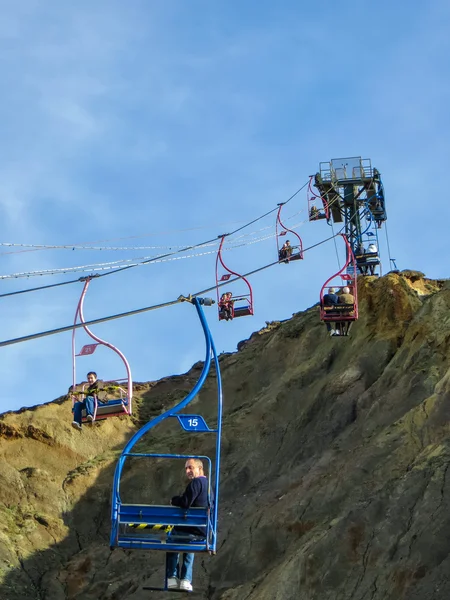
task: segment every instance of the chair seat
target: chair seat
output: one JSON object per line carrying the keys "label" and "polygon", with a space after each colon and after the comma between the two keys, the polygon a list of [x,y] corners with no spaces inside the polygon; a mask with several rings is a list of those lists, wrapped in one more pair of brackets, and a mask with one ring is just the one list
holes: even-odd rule
{"label": "chair seat", "polygon": [[356,320],[355,309],[355,304],[340,304],[336,305],[323,307],[322,320],[325,321],[352,321]]}
{"label": "chair seat", "polygon": [[254,314],[252,313],[249,305],[245,306],[239,307],[234,307],[234,318],[239,317],[246,316]]}
{"label": "chair seat", "polygon": [[368,263],[374,263],[379,264],[380,260],[378,254],[379,253],[367,253],[363,254],[359,254],[355,256],[358,267],[360,265],[364,265]]}
{"label": "chair seat", "polygon": [[328,313],[331,312],[343,312],[350,311],[354,310],[355,307],[353,303],[351,304],[340,304],[329,306],[327,306],[323,307],[323,310]]}
{"label": "chair seat", "polygon": [[[125,414],[125,411],[123,410],[123,406],[128,407],[128,398],[124,398],[123,400],[119,399],[114,399],[103,402],[97,401],[97,410],[96,417],[107,416]],[[85,419],[86,417],[86,412],[83,408],[82,414],[82,418]]]}
{"label": "chair seat", "polygon": [[157,524],[179,526],[207,526],[208,518],[209,509],[205,507],[193,507],[186,509],[170,505],[153,505],[131,504],[120,503],[118,510],[118,515],[121,523],[143,523],[157,525]]}

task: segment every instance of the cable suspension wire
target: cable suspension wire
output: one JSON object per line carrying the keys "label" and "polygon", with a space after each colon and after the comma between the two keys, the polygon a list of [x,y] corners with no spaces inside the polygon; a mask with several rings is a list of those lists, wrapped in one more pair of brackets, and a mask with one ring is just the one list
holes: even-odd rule
{"label": "cable suspension wire", "polygon": [[[269,215],[276,211],[278,211],[278,204],[277,207],[269,211],[263,215],[243,226],[226,235],[233,235],[248,226]],[[283,204],[287,204],[295,197],[308,185],[309,181],[309,180],[302,186],[283,203]]]}
{"label": "cable suspension wire", "polygon": [[[223,234],[227,237],[233,235],[256,222],[264,218],[278,209],[276,208],[271,210],[256,218],[242,226],[227,234]],[[117,273],[127,269],[132,268],[131,264],[130,266],[125,266],[109,272],[110,273],[104,273],[98,276],[102,277]],[[295,197],[307,184],[306,183],[298,189],[286,202],[287,203]],[[172,253],[173,254],[180,253],[184,251],[188,251],[197,247],[199,244],[189,246],[182,250]],[[202,244],[207,244],[216,240],[217,240],[217,237],[206,241]],[[147,264],[154,261],[150,258],[148,261],[144,261],[140,264]],[[164,258],[167,256],[157,257],[160,258]]]}
{"label": "cable suspension wire", "polygon": [[[95,319],[82,323],[74,324],[21,337],[3,341],[0,342],[0,347],[11,345],[74,330],[83,327],[98,324],[155,310],[168,307],[176,304],[186,299],[184,295],[174,300],[155,305],[100,318]],[[222,283],[210,287],[192,294],[192,296],[201,296],[220,287],[228,285],[245,277],[245,278],[255,274],[279,264],[278,260]],[[304,253],[327,242],[336,236],[331,236],[305,249]]]}
{"label": "cable suspension wire", "polygon": [[338,266],[339,271],[341,269],[339,255],[336,241],[336,237],[334,234],[334,228],[333,221],[331,221],[331,226],[333,234],[334,242],[335,249]]}
{"label": "cable suspension wire", "polygon": [[[8,275],[0,275],[0,280],[23,278],[27,278],[35,276],[41,276],[80,272],[85,272],[92,273],[98,271],[104,271],[116,268],[117,264],[127,262],[139,260],[140,259],[121,259],[123,260],[106,263],[99,263],[88,265],[41,271],[37,271],[21,273],[16,273]],[[153,264],[176,261],[200,257],[215,254],[218,250],[211,250],[211,251],[188,254],[160,259],[156,258],[151,262]],[[258,243],[273,238],[275,234],[272,234],[257,238],[252,239],[228,246],[225,250],[229,251]],[[139,262],[135,262],[132,266],[141,266],[145,263]]]}
{"label": "cable suspension wire", "polygon": [[[273,262],[233,278],[223,282],[215,285],[209,288],[197,292],[192,296],[201,296],[209,292],[222,287],[227,286],[234,282],[239,280],[250,276],[262,271],[266,269],[280,264],[278,259]],[[335,238],[340,235],[344,228],[341,228],[338,233],[310,246],[302,251],[304,252],[309,251]]]}
{"label": "cable suspension wire", "polygon": [[[153,232],[139,235],[121,237],[89,242],[90,244],[122,240],[133,239],[138,239],[160,235],[167,235],[175,233],[180,233],[205,229],[212,227],[212,226],[223,227],[225,224],[209,224],[207,225],[182,229],[176,229],[157,232]],[[47,246],[43,245],[25,244],[0,243],[0,246],[14,246],[25,247],[28,249],[0,253],[2,255],[30,252],[49,249],[63,248],[72,249],[77,247],[81,248],[84,246],[80,244],[68,244],[60,246],[54,245]],[[235,221],[228,223],[231,224],[242,223],[242,221]]]}
{"label": "cable suspension wire", "polygon": [[[231,240],[236,240],[247,237],[260,232],[274,229],[273,224],[259,229],[253,232],[245,233],[235,237],[234,236],[229,238]],[[285,223],[291,220],[296,216],[304,212],[303,208],[302,210],[298,211],[292,215],[284,219]],[[302,224],[309,223],[309,218],[304,220],[291,227],[294,228],[298,227]],[[275,233],[272,237],[276,237]]]}
{"label": "cable suspension wire", "polygon": [[[62,274],[81,272],[108,271],[112,269],[116,269],[119,264],[129,263],[125,268],[145,265],[151,263],[159,263],[188,258],[192,258],[215,253],[215,249],[214,251],[181,256],[173,256],[181,251],[149,257],[139,257],[101,263],[96,263],[78,266],[27,272],[22,272],[5,275],[0,275],[0,280],[23,278],[28,278],[34,276],[40,276]],[[245,243],[230,245],[227,250],[252,244],[272,238],[276,235],[274,234],[251,240]],[[236,237],[229,237],[230,241],[235,241],[272,228],[273,227],[269,226],[256,231],[241,235]],[[191,248],[201,248],[215,246],[219,243],[217,238],[211,243],[205,243],[194,246]],[[294,229],[307,222],[307,219],[292,226]],[[299,211],[288,218],[290,219],[304,211]],[[24,290],[17,293],[24,293],[32,290]],[[33,291],[35,290],[40,288],[34,288]],[[104,275],[110,273],[103,273]],[[13,295],[13,293],[7,295]]]}
{"label": "cable suspension wire", "polygon": [[53,284],[50,284],[45,286],[41,286],[18,291],[1,294],[0,293],[0,298],[5,297],[16,295],[39,290],[52,288],[70,284],[75,283],[80,281],[80,279],[77,279],[69,281]]}
{"label": "cable suspension wire", "polygon": [[[96,274],[97,277],[101,277],[117,273],[134,267],[153,262],[160,259],[169,257],[187,251],[213,243],[217,243],[217,238],[213,238],[198,244],[188,246],[174,252],[168,253],[151,258],[138,264],[128,265],[110,271],[106,273]],[[72,280],[67,282],[62,282],[58,284],[37,287],[25,290],[21,290],[5,294],[1,294],[0,297],[13,296],[13,295],[25,293],[42,289],[49,289],[50,287],[54,287],[71,284],[80,280]],[[264,218],[278,209],[279,208],[274,208],[253,220],[226,235],[227,237],[233,235],[254,223]],[[302,186],[284,202],[284,205],[288,203],[302,191],[308,184],[308,181]]]}
{"label": "cable suspension wire", "polygon": [[[108,263],[97,263],[72,267],[66,267],[58,269],[53,269],[37,271],[17,273],[6,275],[0,275],[0,279],[8,279],[25,277],[49,275],[54,274],[61,274],[80,271],[79,272],[96,270],[100,270],[99,267],[104,267],[110,269],[115,269],[118,271],[140,265],[158,261],[161,258],[173,256],[189,249],[200,248],[210,246],[217,244],[217,240],[215,239],[210,241],[215,243],[206,243],[198,244],[188,247],[180,247],[183,249],[172,252],[158,255],[151,257],[139,257],[127,259],[121,259],[116,261],[112,261]],[[117,264],[130,263],[125,267],[117,268]],[[111,274],[109,273],[104,273],[103,275]]]}
{"label": "cable suspension wire", "polygon": [[170,306],[176,304],[182,300],[178,299],[176,300],[167,302],[152,306],[116,314],[111,316],[95,319],[81,323],[73,324],[59,328],[25,336],[6,341],[0,342],[0,347],[1,347],[52,335],[69,331],[83,327],[84,325],[88,326],[138,314]]}
{"label": "cable suspension wire", "polygon": [[[118,264],[130,263],[130,266],[141,266],[146,263],[141,261],[149,257],[142,257],[138,258],[122,259],[115,261],[83,265],[38,271],[22,272],[5,275],[0,275],[0,280],[23,278],[27,278],[36,276],[40,276],[82,272],[87,272],[104,271],[116,268]],[[217,253],[215,249],[211,251],[189,254],[178,256],[172,256],[165,258],[152,257],[153,264],[193,258],[204,256]],[[276,233],[271,234],[257,238],[250,239],[237,244],[237,242],[225,248],[226,251],[261,242],[275,237]],[[236,238],[230,238],[230,241],[237,241],[242,238],[247,237],[257,232],[252,232],[252,234],[245,234]],[[293,230],[308,221],[302,221],[291,226]],[[198,247],[217,246],[218,240],[214,244],[210,244]],[[258,232],[265,230],[274,228],[267,227],[260,230]]]}
{"label": "cable suspension wire", "polygon": [[392,258],[391,255],[389,239],[387,225],[386,221],[384,224],[385,226],[385,232],[387,245],[388,253],[390,263],[390,267],[391,269],[393,264],[395,270],[397,270],[396,259]]}
{"label": "cable suspension wire", "polygon": [[[8,242],[0,242],[0,247],[11,247],[28,248],[37,250],[60,249],[74,251],[83,250],[109,252],[109,251],[154,250],[171,250],[175,248],[182,248],[185,246],[176,244],[166,245],[138,246],[95,246],[76,244],[53,245],[37,244],[14,243]],[[301,210],[284,220],[288,220],[305,211]],[[2,252],[0,255],[12,254],[15,252]],[[242,236],[251,235],[256,232],[252,232],[248,234],[242,234]],[[259,232],[270,227],[260,228]],[[216,242],[209,244],[204,245],[214,245]],[[149,235],[158,235],[156,234],[146,234]]]}
{"label": "cable suspension wire", "polygon": [[[130,263],[134,266],[140,266],[144,263],[138,261],[142,261],[150,257],[135,257],[137,258],[123,259],[115,261],[68,267],[38,271],[26,272],[22,272],[6,275],[0,275],[0,280],[38,276],[61,274],[73,272],[89,272],[106,270],[116,268],[118,264]],[[210,251],[178,256],[174,256],[160,259],[158,257],[152,257],[152,263],[159,263],[196,257],[203,256],[216,253],[216,250]],[[272,236],[265,236],[263,237],[232,245],[227,248],[228,250],[263,241]],[[213,246],[210,244],[201,247]],[[214,245],[218,245],[216,240]]]}
{"label": "cable suspension wire", "polygon": [[[15,247],[23,247],[32,248],[37,250],[44,249],[65,249],[73,251],[79,250],[100,251],[106,252],[113,251],[149,250],[147,249],[155,250],[181,248],[185,247],[182,245],[176,245],[176,244],[160,246],[94,246],[72,245],[43,245],[23,244],[0,242],[0,246]],[[0,255],[8,254],[12,254],[13,252],[9,253],[0,253]]]}

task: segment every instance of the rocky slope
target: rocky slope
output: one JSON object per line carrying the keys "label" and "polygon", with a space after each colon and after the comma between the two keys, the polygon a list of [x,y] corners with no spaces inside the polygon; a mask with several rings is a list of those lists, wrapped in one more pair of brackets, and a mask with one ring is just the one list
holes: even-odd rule
{"label": "rocky slope", "polygon": [[[197,557],[193,583],[198,597],[220,600],[447,600],[450,596],[450,477],[446,477],[450,456],[450,282],[427,280],[422,274],[409,271],[377,279],[369,277],[359,281],[360,317],[347,339],[329,338],[314,306],[283,323],[272,323],[241,344],[238,353],[221,356],[225,401],[220,519],[220,548],[216,557]],[[181,398],[195,383],[200,367],[196,364],[188,374],[138,386],[137,410],[133,421],[126,418],[109,419],[79,433],[70,428],[70,403],[63,398],[43,406],[0,416],[0,599],[5,600],[135,600],[167,598],[167,594],[144,592],[141,587],[163,582],[163,554],[109,549],[109,504],[115,459],[128,438],[141,424]],[[169,497],[180,483],[173,473],[139,462],[131,465],[124,482],[131,497],[144,493]],[[148,436],[141,447],[208,453],[208,441],[204,437],[175,434],[176,429]],[[195,411],[210,419],[214,406],[214,377],[210,378],[196,401]]]}

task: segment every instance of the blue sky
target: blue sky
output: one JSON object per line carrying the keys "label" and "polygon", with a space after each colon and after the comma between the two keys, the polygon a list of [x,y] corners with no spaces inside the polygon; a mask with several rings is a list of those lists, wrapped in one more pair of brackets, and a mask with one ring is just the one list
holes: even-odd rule
{"label": "blue sky", "polygon": [[[450,5],[443,0],[431,3],[409,2],[407,10],[398,3],[357,1],[312,3],[286,2],[189,1],[160,2],[105,0],[70,3],[30,0],[15,4],[3,0],[0,33],[1,96],[0,177],[1,242],[23,244],[146,247],[141,250],[36,250],[0,246],[0,275],[152,256],[164,251],[149,246],[172,247],[194,244],[236,228],[275,207],[303,185],[322,161],[349,156],[368,157],[381,173],[385,189],[390,247],[400,269],[417,268],[430,277],[447,277],[448,188],[450,77]],[[182,305],[96,326],[94,332],[119,347],[128,357],[136,380],[146,381],[185,371],[203,355],[203,342],[193,307]],[[267,321],[285,318],[316,303],[322,283],[338,268],[334,244],[330,242],[306,254],[303,262],[266,270],[251,279],[255,296],[255,316],[218,324],[214,308],[207,311],[218,350],[230,351]],[[84,313],[87,320],[158,303],[214,285],[215,253],[141,267],[92,282]],[[65,393],[71,382],[71,334],[65,334],[1,348],[0,374],[2,385],[0,412],[49,401]],[[2,299],[2,340],[71,324],[82,285],[78,283]],[[274,214],[243,231],[247,245],[225,253],[232,270],[247,271],[275,260]],[[287,205],[284,216],[290,225],[296,225],[306,247],[331,235],[325,222],[306,224],[306,189]],[[78,361],[81,373],[93,368],[105,379],[123,376],[121,364],[104,348]],[[78,278],[85,273],[2,280],[1,294]],[[380,241],[385,273],[389,269],[384,230]],[[79,346],[90,341],[79,335]]]}

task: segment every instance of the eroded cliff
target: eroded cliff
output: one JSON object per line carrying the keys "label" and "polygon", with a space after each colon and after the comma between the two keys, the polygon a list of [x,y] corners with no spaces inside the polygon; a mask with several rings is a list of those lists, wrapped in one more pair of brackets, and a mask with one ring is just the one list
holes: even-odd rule
{"label": "eroded cliff", "polygon": [[[241,344],[238,353],[221,356],[225,403],[219,544],[217,557],[197,557],[193,584],[200,597],[218,600],[449,600],[450,534],[448,465],[450,456],[450,283],[426,279],[421,273],[409,272],[359,280],[360,316],[348,339],[327,336],[315,306],[283,323],[272,323]],[[70,404],[63,398],[38,408],[3,415],[0,420],[0,599],[5,600],[141,600],[168,596],[141,590],[144,585],[163,581],[163,558],[160,553],[109,551],[109,510],[114,461],[128,438],[141,424],[181,398],[193,385],[200,371],[197,364],[187,374],[137,386],[137,409],[133,421],[126,418],[109,419],[79,433],[70,428]],[[157,488],[159,494],[170,496],[177,482],[157,468],[135,464],[125,477],[132,493]],[[142,447],[165,448],[169,443],[186,452],[208,452],[207,438],[166,433],[160,438],[149,436]],[[196,400],[196,411],[209,418],[214,408],[214,382],[211,377]]]}

